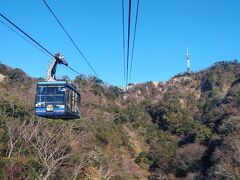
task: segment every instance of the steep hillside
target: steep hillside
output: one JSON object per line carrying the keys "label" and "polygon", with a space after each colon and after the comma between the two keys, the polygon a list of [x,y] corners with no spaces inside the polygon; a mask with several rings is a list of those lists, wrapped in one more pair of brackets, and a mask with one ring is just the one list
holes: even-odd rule
{"label": "steep hillside", "polygon": [[[163,178],[170,179],[180,178],[189,179],[199,178],[216,179],[227,178],[238,179],[240,174],[239,161],[238,155],[240,146],[239,141],[240,101],[239,97],[240,89],[240,67],[236,60],[232,62],[220,62],[207,69],[197,73],[177,75],[170,80],[164,83],[154,83],[150,82],[130,89],[127,98],[137,102],[146,104],[146,108],[152,119],[159,127],[160,131],[158,131],[159,135],[150,143],[150,149],[149,153],[154,162],[151,170],[153,179],[159,179]],[[161,139],[164,133],[166,139]],[[168,157],[161,157],[166,155],[168,152]]]}
{"label": "steep hillside", "polygon": [[232,62],[220,62],[205,70],[195,73],[178,75],[166,82],[151,82],[133,85],[125,92],[118,87],[107,86],[99,79],[82,75],[75,78],[75,83],[81,90],[82,99],[81,106],[82,116],[80,120],[63,121],[39,118],[34,116],[34,104],[35,84],[39,79],[29,78],[25,73],[18,69],[14,69],[0,64],[0,179],[107,179],[240,179],[240,143],[239,139],[240,135],[240,64],[236,61]]}

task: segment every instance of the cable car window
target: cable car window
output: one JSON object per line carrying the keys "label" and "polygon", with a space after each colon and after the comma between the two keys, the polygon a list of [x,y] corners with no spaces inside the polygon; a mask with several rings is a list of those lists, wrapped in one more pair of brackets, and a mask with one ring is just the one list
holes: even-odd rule
{"label": "cable car window", "polygon": [[72,91],[70,91],[69,94],[71,106],[71,111],[74,112],[78,112],[78,106],[77,108],[78,104],[78,94],[76,92]]}
{"label": "cable car window", "polygon": [[38,95],[37,98],[37,102],[45,102],[45,96],[41,95]]}
{"label": "cable car window", "polygon": [[64,94],[65,92],[65,88],[63,86],[59,86],[57,87],[56,88],[56,94]]}
{"label": "cable car window", "polygon": [[55,101],[55,97],[53,96],[48,96],[47,94],[46,99],[46,103],[53,103]]}
{"label": "cable car window", "polygon": [[57,105],[64,105],[64,96],[46,96],[46,104]]}
{"label": "cable car window", "polygon": [[63,86],[49,86],[47,87],[46,96],[46,103],[48,104],[59,105],[64,104],[64,96],[65,90]]}
{"label": "cable car window", "polygon": [[48,86],[47,89],[46,94],[49,95],[54,95],[56,91],[56,87],[54,86]]}
{"label": "cable car window", "polygon": [[65,103],[64,102],[64,96],[62,95],[57,95],[59,96],[55,96],[55,102],[61,104]]}
{"label": "cable car window", "polygon": [[38,86],[37,90],[37,94],[41,95],[45,95],[46,91],[46,86]]}

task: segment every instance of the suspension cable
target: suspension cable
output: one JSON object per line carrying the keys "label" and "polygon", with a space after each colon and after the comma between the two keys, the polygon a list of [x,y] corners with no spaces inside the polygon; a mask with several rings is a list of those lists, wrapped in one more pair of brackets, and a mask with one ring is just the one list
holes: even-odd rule
{"label": "suspension cable", "polygon": [[128,39],[127,43],[128,41],[127,48],[127,65],[126,80],[126,87],[128,84],[128,73],[129,69],[128,71],[129,67],[129,55],[130,41],[130,37],[131,23],[131,0],[129,0],[129,5],[128,20]]}
{"label": "suspension cable", "polygon": [[138,19],[139,5],[139,1],[141,0],[138,0],[137,4],[137,8],[136,13],[135,20],[134,33],[133,42],[131,55],[131,59],[130,70],[129,81],[130,83],[132,73],[132,69],[133,61],[134,54],[135,42],[136,38],[137,24]]}
{"label": "suspension cable", "polygon": [[54,17],[60,26],[68,37],[74,46],[80,54],[91,69],[94,73],[96,76],[96,77],[100,77],[98,75],[90,63],[84,55],[80,49],[76,44],[75,42],[67,31],[54,13],[50,7],[45,0],[43,0],[43,1],[45,5],[48,9],[50,12]]}
{"label": "suspension cable", "polygon": [[30,36],[21,29],[15,24],[3,15],[0,13],[1,18],[2,17],[8,22],[12,25],[17,29],[31,40],[41,48],[47,53],[51,56],[54,57],[54,55],[40,44]]}
{"label": "suspension cable", "polygon": [[125,24],[124,26],[125,22],[125,17],[124,13],[125,15],[124,10],[124,0],[122,0],[122,25],[123,29],[122,27],[123,35],[123,59],[124,63],[123,61],[124,67],[124,84],[126,84],[125,79],[126,81],[126,61],[125,46]]}
{"label": "suspension cable", "polygon": [[81,75],[81,73],[73,69],[72,67],[68,66],[67,67],[74,72],[79,75]]}
{"label": "suspension cable", "polygon": [[[6,26],[21,37],[31,44],[33,46],[38,49],[43,53],[49,57],[51,57],[55,58],[55,56],[48,50],[34,39],[29,35],[25,32],[19,27],[14,23],[2,14],[0,12],[0,16],[3,18],[12,25],[18,30],[26,36],[28,38],[26,38],[22,35],[16,31],[8,25],[2,21],[1,22],[2,24]],[[65,66],[67,67],[71,70],[79,75],[80,75],[80,73],[69,66]],[[29,38],[30,40],[26,39]],[[35,43],[36,45],[32,44]]]}
{"label": "suspension cable", "polygon": [[26,38],[11,27],[7,24],[1,20],[0,21],[1,23],[12,31],[18,35],[27,42],[31,45],[33,46],[40,51],[46,55],[47,57],[51,58],[53,57],[48,54],[43,50],[33,43],[33,42]]}

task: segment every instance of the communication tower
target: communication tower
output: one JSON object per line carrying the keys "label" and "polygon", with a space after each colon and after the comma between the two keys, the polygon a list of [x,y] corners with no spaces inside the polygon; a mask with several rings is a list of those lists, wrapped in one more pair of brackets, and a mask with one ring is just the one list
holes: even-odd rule
{"label": "communication tower", "polygon": [[187,49],[186,57],[187,65],[187,73],[191,73],[192,71],[191,72],[190,61],[190,56],[188,48]]}

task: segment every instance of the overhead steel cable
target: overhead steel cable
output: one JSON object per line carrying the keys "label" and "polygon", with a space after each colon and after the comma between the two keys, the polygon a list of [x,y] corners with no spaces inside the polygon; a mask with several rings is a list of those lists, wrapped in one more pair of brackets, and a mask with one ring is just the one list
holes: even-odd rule
{"label": "overhead steel cable", "polygon": [[[34,39],[29,35],[25,32],[19,27],[14,23],[2,14],[0,12],[0,16],[3,18],[9,23],[13,26],[28,38],[31,40],[32,41],[30,41],[24,37],[19,33],[13,29],[5,23],[1,21],[2,23],[8,27],[13,31],[23,38],[24,39],[30,43],[30,44],[39,49],[39,46],[41,48],[41,52],[48,56],[48,57],[50,56],[54,58],[56,57],[48,50]],[[81,74],[69,66],[65,66],[67,67],[71,70],[79,75]],[[31,42],[34,42],[38,47],[37,47]],[[44,51],[46,52],[43,52]]]}
{"label": "overhead steel cable", "polygon": [[54,55],[40,44],[30,36],[21,29],[15,24],[7,18],[2,14],[0,12],[0,16],[3,18],[17,29],[31,40],[41,48],[47,53],[51,56],[54,57]]}
{"label": "overhead steel cable", "polygon": [[123,61],[124,67],[124,84],[126,84],[126,58],[125,49],[126,51],[125,42],[125,24],[124,26],[125,22],[125,17],[124,13],[125,15],[124,8],[124,0],[122,0],[122,24],[123,30],[122,28],[123,34],[123,59],[124,63]]}
{"label": "overhead steel cable", "polygon": [[33,43],[33,42],[26,38],[11,27],[7,24],[1,20],[0,21],[1,23],[12,31],[18,35],[27,42],[31,45],[33,46],[40,51],[46,55],[47,57],[51,58],[53,57],[48,54],[43,50]]}
{"label": "overhead steel cable", "polygon": [[130,72],[129,77],[129,81],[130,83],[132,73],[132,69],[133,61],[134,54],[135,42],[136,38],[137,26],[138,19],[139,5],[139,1],[141,0],[138,0],[137,3],[137,7],[135,19],[134,33],[133,42],[131,56]]}
{"label": "overhead steel cable", "polygon": [[127,70],[126,75],[126,87],[128,84],[128,79],[129,65],[129,55],[130,41],[130,37],[131,23],[131,0],[129,0],[129,4],[128,19],[128,39],[127,44],[128,42],[127,47],[127,65],[126,72]]}
{"label": "overhead steel cable", "polygon": [[77,71],[72,68],[73,67],[68,66],[67,67],[74,72],[79,75],[82,75]]}
{"label": "overhead steel cable", "polygon": [[91,69],[94,73],[96,76],[96,77],[100,77],[98,75],[90,63],[84,55],[80,49],[76,44],[75,42],[67,31],[64,27],[60,21],[54,13],[50,7],[46,2],[45,0],[43,0],[43,1],[45,5],[48,9],[50,12],[54,17],[60,26],[68,37],[75,47],[80,54]]}

